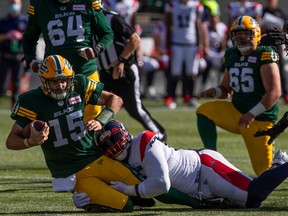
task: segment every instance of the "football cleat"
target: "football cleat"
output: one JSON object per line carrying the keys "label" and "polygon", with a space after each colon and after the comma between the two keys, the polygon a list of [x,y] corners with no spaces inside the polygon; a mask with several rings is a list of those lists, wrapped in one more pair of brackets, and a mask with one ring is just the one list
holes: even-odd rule
{"label": "football cleat", "polygon": [[276,166],[281,165],[287,162],[288,162],[288,156],[286,152],[281,150],[279,150],[274,154],[273,163],[272,161],[272,166]]}
{"label": "football cleat", "polygon": [[172,97],[167,97],[165,100],[165,105],[170,109],[176,109],[177,108],[177,104],[176,103]]}

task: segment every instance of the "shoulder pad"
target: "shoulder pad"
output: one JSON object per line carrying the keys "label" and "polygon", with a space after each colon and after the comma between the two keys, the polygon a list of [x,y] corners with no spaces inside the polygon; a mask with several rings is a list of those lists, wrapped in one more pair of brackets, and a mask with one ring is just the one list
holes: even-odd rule
{"label": "shoulder pad", "polygon": [[149,143],[155,139],[156,137],[157,139],[157,137],[156,133],[152,132],[148,130],[147,130],[143,132],[141,139],[141,143]]}

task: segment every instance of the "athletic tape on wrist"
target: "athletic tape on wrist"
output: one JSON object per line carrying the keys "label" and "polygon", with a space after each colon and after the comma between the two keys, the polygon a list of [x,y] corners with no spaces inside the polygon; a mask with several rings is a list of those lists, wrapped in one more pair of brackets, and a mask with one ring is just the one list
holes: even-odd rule
{"label": "athletic tape on wrist", "polygon": [[28,142],[28,139],[30,138],[25,138],[24,141],[24,145],[28,148],[30,148],[30,146]]}
{"label": "athletic tape on wrist", "polygon": [[103,127],[106,123],[107,123],[112,119],[114,118],[114,112],[111,108],[107,107],[106,106],[96,118],[96,120],[100,122]]}
{"label": "athletic tape on wrist", "polygon": [[250,110],[249,112],[255,117],[256,117],[266,111],[266,109],[262,103],[260,102],[258,103],[251,109]]}

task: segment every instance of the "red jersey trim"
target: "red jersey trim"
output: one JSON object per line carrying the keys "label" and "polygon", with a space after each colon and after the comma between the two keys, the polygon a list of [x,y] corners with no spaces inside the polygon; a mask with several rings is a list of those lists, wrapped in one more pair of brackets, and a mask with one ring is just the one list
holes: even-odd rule
{"label": "red jersey trim", "polygon": [[145,152],[146,147],[156,135],[156,133],[146,130],[147,131],[144,131],[141,137],[140,144],[140,156],[141,162],[144,158]]}

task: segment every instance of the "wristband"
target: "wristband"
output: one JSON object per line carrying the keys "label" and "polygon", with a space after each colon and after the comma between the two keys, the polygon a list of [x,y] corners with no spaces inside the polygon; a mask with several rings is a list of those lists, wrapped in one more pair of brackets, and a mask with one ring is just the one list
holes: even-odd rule
{"label": "wristband", "polygon": [[217,98],[222,96],[222,89],[219,87],[214,87],[215,91],[216,92],[214,97],[216,97]]}
{"label": "wristband", "polygon": [[31,147],[28,142],[28,139],[30,138],[25,138],[24,141],[24,145],[28,148],[30,148]]}
{"label": "wristband", "polygon": [[103,126],[107,123],[112,119],[114,118],[114,112],[111,108],[107,107],[105,107],[95,119],[96,120],[101,123],[102,127]]}
{"label": "wristband", "polygon": [[266,109],[262,103],[260,102],[258,103],[251,109],[248,111],[255,117],[256,117],[265,111],[266,111]]}
{"label": "wristband", "polygon": [[136,196],[139,197],[141,197],[139,191],[138,187],[139,189],[139,184],[136,184],[135,187]]}
{"label": "wristband", "polygon": [[126,59],[122,56],[121,55],[118,57],[118,61],[121,63],[124,63],[128,60]]}

